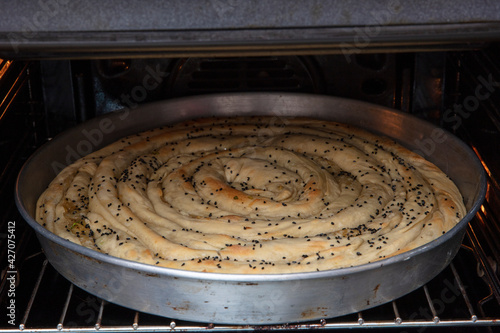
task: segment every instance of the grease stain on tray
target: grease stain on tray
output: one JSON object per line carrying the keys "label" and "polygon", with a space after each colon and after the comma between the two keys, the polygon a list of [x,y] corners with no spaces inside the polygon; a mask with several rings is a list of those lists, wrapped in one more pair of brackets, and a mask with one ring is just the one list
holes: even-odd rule
{"label": "grease stain on tray", "polygon": [[373,297],[376,298],[377,293],[380,287],[380,284],[377,284],[375,288],[373,289],[374,293]]}
{"label": "grease stain on tray", "polygon": [[186,301],[183,302],[177,306],[173,306],[172,309],[177,312],[185,312],[190,311],[190,302]]}
{"label": "grease stain on tray", "polygon": [[329,309],[328,307],[318,307],[310,309],[309,309],[302,312],[301,314],[301,318],[305,319],[322,317],[326,317]]}

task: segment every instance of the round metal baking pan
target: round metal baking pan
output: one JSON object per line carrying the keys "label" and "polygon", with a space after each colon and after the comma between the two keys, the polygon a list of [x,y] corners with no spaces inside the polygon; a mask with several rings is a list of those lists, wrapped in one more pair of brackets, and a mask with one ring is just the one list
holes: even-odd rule
{"label": "round metal baking pan", "polygon": [[[481,164],[470,148],[451,134],[411,115],[368,103],[326,96],[272,93],[246,93],[199,96],[144,105],[133,110],[124,110],[92,119],[61,134],[35,152],[20,171],[16,186],[16,203],[22,215],[34,230],[50,263],[71,282],[92,294],[111,302],[140,311],[176,319],[213,323],[260,325],[300,322],[338,316],[359,311],[391,301],[416,289],[433,278],[448,265],[456,254],[463,239],[467,225],[481,205],[486,189],[486,177]],[[112,257],[72,243],[53,234],[38,224],[33,218],[37,199],[62,166],[67,165],[83,154],[104,146],[124,136],[182,120],[217,115],[223,116],[242,115],[303,116],[337,121],[357,126],[394,139],[411,150],[417,151],[438,166],[453,179],[463,194],[468,213],[452,230],[434,241],[408,252],[380,261],[354,267],[317,272],[269,275],[257,275],[202,273],[157,267]]]}

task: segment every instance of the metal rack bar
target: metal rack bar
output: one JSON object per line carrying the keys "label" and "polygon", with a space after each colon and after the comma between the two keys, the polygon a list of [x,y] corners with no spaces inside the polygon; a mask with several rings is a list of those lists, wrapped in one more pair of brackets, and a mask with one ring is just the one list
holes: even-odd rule
{"label": "metal rack bar", "polygon": [[396,301],[393,301],[392,304],[393,309],[395,317],[395,318],[394,322],[399,325],[400,324],[402,323],[402,320],[400,316],[399,311],[396,304]]}
{"label": "metal rack bar", "polygon": [[19,326],[19,330],[24,330],[25,326],[35,298],[46,269],[48,261],[46,258],[41,268],[40,273],[36,282],[32,293],[28,303],[27,307],[20,325]]}
{"label": "metal rack bar", "polygon": [[434,323],[438,323],[440,320],[440,318],[438,316],[431,298],[428,289],[427,285],[424,285],[423,288],[427,301],[433,317],[433,321]]}
{"label": "metal rack bar", "polygon": [[72,284],[70,284],[70,286],[65,303],[64,304],[63,310],[60,317],[59,323],[57,324],[57,328],[58,330],[62,330],[63,329],[63,325],[67,312],[71,298],[73,291],[74,285]]}
{"label": "metal rack bar", "polygon": [[[26,72],[28,66],[27,62],[19,71],[20,75],[17,76],[15,82],[13,83],[8,91],[0,102],[0,121],[2,121],[9,107],[24,85],[27,79]],[[2,74],[3,75],[8,70],[8,66]],[[10,68],[11,63],[7,62],[7,63]]]}
{"label": "metal rack bar", "polygon": [[492,214],[488,204],[484,203],[481,207],[476,216],[477,220],[480,224],[482,233],[486,242],[488,246],[491,250],[491,254],[496,262],[500,264],[500,246],[499,242],[491,237],[491,235],[500,234],[499,225],[495,218]]}
{"label": "metal rack bar", "polygon": [[492,270],[490,266],[487,261],[487,257],[484,250],[479,241],[475,231],[470,223],[467,228],[467,234],[471,242],[474,249],[474,253],[476,256],[478,261],[481,265],[485,272],[485,276],[489,283],[492,292],[498,303],[500,304],[500,281],[498,277]]}
{"label": "metal rack bar", "polygon": [[459,287],[461,293],[463,297],[469,311],[469,313],[473,322],[477,321],[477,316],[474,312],[472,305],[466,292],[465,288],[459,275],[453,263],[452,264],[451,262],[450,267],[453,273],[455,280],[456,280]]}
{"label": "metal rack bar", "polygon": [[358,312],[358,323],[359,325],[363,325],[365,321],[364,320],[362,314],[362,312]]}
{"label": "metal rack bar", "polygon": [[133,322],[132,327],[135,331],[136,330],[139,328],[139,312],[136,311],[135,313]]}
{"label": "metal rack bar", "polygon": [[[275,330],[288,330],[333,329],[346,328],[350,329],[363,328],[369,329],[378,328],[400,328],[423,327],[443,328],[448,327],[477,327],[481,326],[500,327],[500,323],[495,319],[478,319],[477,321],[467,320],[442,320],[437,323],[423,320],[407,321],[398,324],[393,321],[373,321],[375,322],[365,321],[362,325],[357,322],[348,322],[322,325],[318,324],[292,325],[281,325],[269,328],[267,325],[265,328]],[[200,326],[181,326],[173,328],[169,325],[161,325],[157,326],[142,326],[135,328],[128,326],[102,326],[98,328],[93,327],[57,328],[33,328],[35,329],[24,328],[21,332],[114,332],[163,332],[167,331],[174,332],[196,332],[209,331],[213,332],[236,331],[242,332],[258,330],[260,327],[244,326],[237,327],[233,326],[214,325]],[[15,332],[12,330],[6,330],[0,329],[0,333],[7,332]]]}
{"label": "metal rack bar", "polygon": [[96,330],[100,330],[102,327],[102,321],[104,308],[105,302],[104,300],[101,300],[99,309],[98,316],[96,322],[94,326]]}

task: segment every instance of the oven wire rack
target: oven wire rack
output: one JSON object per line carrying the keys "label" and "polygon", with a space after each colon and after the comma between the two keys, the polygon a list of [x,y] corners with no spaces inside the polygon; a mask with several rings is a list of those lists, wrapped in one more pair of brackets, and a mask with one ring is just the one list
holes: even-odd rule
{"label": "oven wire rack", "polygon": [[[441,306],[435,300],[444,299],[443,292],[439,296],[426,285],[413,292],[423,294],[424,304],[416,304],[414,310],[410,316],[404,316],[400,314],[400,300],[395,300],[385,306],[392,309],[387,319],[373,319],[365,317],[365,312],[361,312],[340,318],[326,319],[302,323],[289,323],[277,325],[262,326],[240,325],[223,325],[207,323],[197,323],[178,321],[174,319],[158,318],[161,322],[153,325],[141,322],[141,317],[148,314],[131,311],[129,316],[122,316],[122,323],[109,325],[103,323],[106,317],[106,311],[109,306],[116,306],[99,299],[97,303],[96,320],[85,325],[67,325],[67,316],[71,302],[79,288],[70,283],[64,295],[64,301],[59,311],[59,320],[51,326],[41,327],[30,323],[30,316],[33,305],[37,298],[41,285],[49,270],[54,270],[41,251],[27,257],[24,261],[31,260],[34,256],[43,257],[42,263],[26,306],[18,326],[6,327],[1,327],[0,332],[152,332],[179,331],[186,332],[219,331],[302,330],[316,329],[320,330],[343,329],[398,329],[430,327],[436,328],[465,327],[482,327],[489,331],[496,327],[500,327],[500,312],[494,317],[486,317],[483,307],[485,303],[500,303],[498,289],[494,288],[499,281],[498,276],[487,260],[488,255],[478,242],[478,230],[471,225],[467,229],[467,237],[470,241],[470,245],[462,245],[461,251],[472,252],[479,262],[478,269],[490,287],[490,294],[478,301],[475,308],[467,291],[460,273],[455,266],[454,262],[447,268],[453,280],[452,285],[457,287],[456,297],[460,298],[467,316],[450,318],[440,316]],[[2,284],[2,289],[6,282],[3,277]],[[417,318],[419,313],[425,318]]]}

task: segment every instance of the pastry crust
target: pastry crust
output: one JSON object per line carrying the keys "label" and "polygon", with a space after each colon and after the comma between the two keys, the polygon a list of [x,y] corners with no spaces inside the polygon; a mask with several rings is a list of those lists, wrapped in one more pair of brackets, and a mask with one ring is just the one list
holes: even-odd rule
{"label": "pastry crust", "polygon": [[51,183],[38,200],[36,219],[49,230],[68,240],[113,256],[153,265],[196,271],[224,273],[271,274],[327,270],[364,264],[393,256],[430,242],[449,230],[467,213],[461,195],[452,181],[434,165],[393,141],[350,126],[334,122],[304,118],[281,118],[279,122],[270,117],[230,117],[197,119],[127,137],[81,159],[64,169]]}

